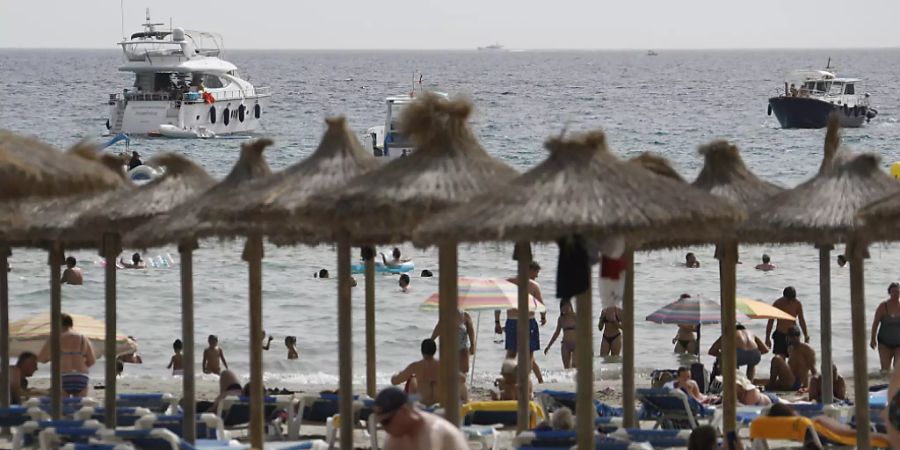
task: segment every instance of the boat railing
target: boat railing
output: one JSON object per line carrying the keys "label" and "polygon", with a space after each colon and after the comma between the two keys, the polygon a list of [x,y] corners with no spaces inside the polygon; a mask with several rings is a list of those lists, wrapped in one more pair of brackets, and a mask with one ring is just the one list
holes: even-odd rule
{"label": "boat railing", "polygon": [[[259,87],[243,90],[213,91],[206,91],[212,96],[215,101],[224,101],[239,100],[249,98],[271,96],[271,91],[269,87]],[[181,95],[181,100],[186,103],[204,103],[204,99],[202,93],[198,92],[188,92]]]}
{"label": "boat railing", "polygon": [[168,93],[148,93],[127,91],[122,93],[110,94],[110,102],[113,102],[121,100],[134,101],[169,101],[173,99],[173,96]]}

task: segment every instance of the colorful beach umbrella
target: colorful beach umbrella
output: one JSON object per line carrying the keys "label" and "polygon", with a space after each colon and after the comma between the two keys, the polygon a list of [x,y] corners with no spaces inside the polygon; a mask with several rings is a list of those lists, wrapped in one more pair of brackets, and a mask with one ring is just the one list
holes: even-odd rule
{"label": "colorful beach umbrella", "polygon": [[[518,308],[518,286],[503,278],[492,278],[458,277],[458,309],[470,311],[512,309]],[[440,292],[431,295],[420,307],[424,310],[437,310],[439,306]],[[538,312],[546,312],[546,306],[529,294],[529,311]]]}
{"label": "colorful beach umbrella", "polygon": [[[705,298],[701,296],[685,297],[664,306],[646,317],[646,321],[662,324],[712,324],[721,322],[721,307],[719,303]],[[738,312],[737,315],[737,320],[749,320],[748,316]]]}
{"label": "colorful beach umbrella", "polygon": [[793,321],[797,318],[782,310],[764,302],[746,297],[738,297],[736,300],[736,309],[738,313],[742,313],[751,319],[764,319],[787,320]]}

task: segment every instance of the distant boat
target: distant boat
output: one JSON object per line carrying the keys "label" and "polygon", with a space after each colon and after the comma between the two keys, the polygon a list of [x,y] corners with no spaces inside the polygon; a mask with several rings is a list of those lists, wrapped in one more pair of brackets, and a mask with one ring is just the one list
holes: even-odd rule
{"label": "distant boat", "polygon": [[647,51],[647,56],[656,56],[659,54],[652,49]]}
{"label": "distant boat", "polygon": [[504,51],[505,49],[503,45],[497,43],[486,46],[481,46],[477,48],[480,51]]}

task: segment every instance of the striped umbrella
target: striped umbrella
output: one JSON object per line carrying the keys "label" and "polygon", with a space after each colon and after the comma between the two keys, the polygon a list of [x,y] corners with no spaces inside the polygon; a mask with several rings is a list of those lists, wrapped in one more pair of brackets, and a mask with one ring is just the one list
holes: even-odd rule
{"label": "striped umbrella", "polygon": [[796,320],[795,316],[764,302],[746,297],[736,297],[736,310],[741,313],[752,319],[767,319],[788,320],[792,321]]}
{"label": "striped umbrella", "polygon": [[[647,321],[663,324],[708,324],[719,323],[721,319],[721,307],[719,303],[712,301],[701,296],[691,297],[683,297],[663,307],[646,317]],[[738,321],[750,319],[741,312],[738,312],[736,317]]]}
{"label": "striped umbrella", "polygon": [[[499,278],[458,277],[458,304],[460,310],[471,311],[513,309],[517,308],[518,297],[517,286],[508,280]],[[439,304],[439,293],[434,293],[419,307],[424,310],[438,310]],[[529,296],[529,311],[546,312],[546,307],[533,296]]]}

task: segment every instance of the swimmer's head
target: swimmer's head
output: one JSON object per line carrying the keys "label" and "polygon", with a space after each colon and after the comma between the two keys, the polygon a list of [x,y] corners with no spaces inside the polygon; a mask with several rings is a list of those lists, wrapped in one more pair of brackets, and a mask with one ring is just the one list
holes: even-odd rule
{"label": "swimmer's head", "polygon": [[328,270],[323,268],[318,273],[318,277],[321,278],[329,278],[329,274]]}
{"label": "swimmer's head", "polygon": [[770,259],[769,255],[765,254],[763,254],[762,257],[762,261],[764,264],[768,264],[770,263]]}
{"label": "swimmer's head", "polygon": [[75,258],[71,256],[70,256],[66,258],[66,266],[69,268],[73,268],[76,266],[77,262]]}
{"label": "swimmer's head", "polygon": [[139,253],[134,253],[132,256],[132,260],[134,264],[139,264],[141,261],[141,257]]}
{"label": "swimmer's head", "polygon": [[400,248],[394,247],[392,253],[393,258],[399,260],[401,256],[401,253],[399,249]]}
{"label": "swimmer's head", "polygon": [[408,274],[401,274],[399,280],[399,286],[402,288],[408,287],[410,283],[410,278]]}
{"label": "swimmer's head", "polygon": [[183,344],[181,340],[182,339],[176,339],[173,343],[173,348],[175,352],[179,352],[183,350]]}

